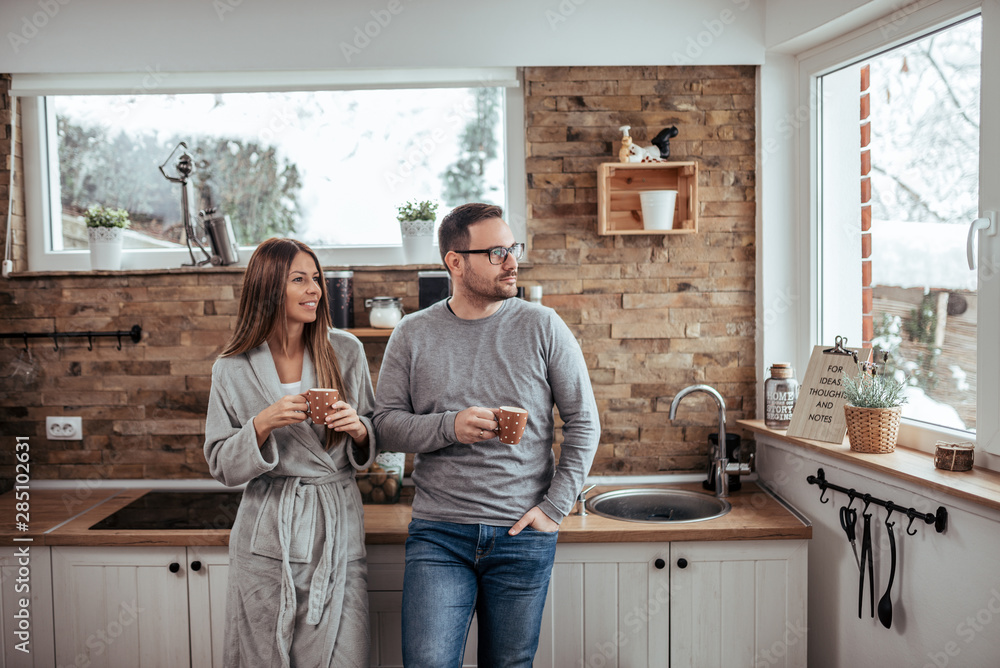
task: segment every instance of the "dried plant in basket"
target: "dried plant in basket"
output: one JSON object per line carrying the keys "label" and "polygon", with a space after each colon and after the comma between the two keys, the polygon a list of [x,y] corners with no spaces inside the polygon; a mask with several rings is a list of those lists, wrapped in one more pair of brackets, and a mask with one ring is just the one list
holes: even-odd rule
{"label": "dried plant in basket", "polygon": [[889,353],[883,353],[883,365],[868,361],[859,361],[856,352],[854,358],[857,369],[856,374],[843,373],[841,385],[846,404],[845,408],[850,446],[853,451],[869,453],[887,453],[895,451],[902,405],[906,402],[905,385],[878,371],[884,368]]}

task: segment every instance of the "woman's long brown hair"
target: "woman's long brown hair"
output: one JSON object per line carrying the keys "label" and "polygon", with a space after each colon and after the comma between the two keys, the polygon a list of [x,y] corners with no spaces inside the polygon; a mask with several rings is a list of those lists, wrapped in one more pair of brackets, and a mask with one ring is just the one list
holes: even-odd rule
{"label": "woman's long brown hair", "polygon": [[[291,264],[298,253],[304,252],[310,255],[320,276],[321,293],[315,322],[304,324],[303,335],[305,345],[313,361],[318,387],[334,387],[340,390],[342,400],[349,402],[337,358],[327,335],[332,326],[327,292],[320,263],[314,251],[304,243],[290,238],[271,238],[259,245],[249,260],[244,276],[237,317],[237,325],[233,336],[220,355],[226,357],[242,354],[259,346],[274,332],[283,351],[287,351],[286,288]],[[344,435],[328,429],[326,443],[327,447]]]}

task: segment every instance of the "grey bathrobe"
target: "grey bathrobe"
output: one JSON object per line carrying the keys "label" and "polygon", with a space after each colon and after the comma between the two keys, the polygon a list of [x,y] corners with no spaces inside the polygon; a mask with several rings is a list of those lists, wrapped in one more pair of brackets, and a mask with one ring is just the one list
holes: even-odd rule
{"label": "grey bathrobe", "polygon": [[[224,663],[228,668],[270,666],[306,668],[368,666],[369,639],[363,513],[360,495],[354,480],[354,469],[370,467],[377,450],[371,419],[375,399],[362,342],[346,332],[331,329],[330,338],[339,363],[347,397],[370,433],[369,461],[357,463],[347,434],[328,451],[324,448],[326,427],[306,421],[274,430],[259,448],[252,418],[282,397],[278,376],[267,343],[242,355],[218,359],[213,367],[206,427],[205,455],[214,478],[229,486],[247,483],[231,534]],[[301,391],[316,386],[314,366],[307,352],[303,363]]]}

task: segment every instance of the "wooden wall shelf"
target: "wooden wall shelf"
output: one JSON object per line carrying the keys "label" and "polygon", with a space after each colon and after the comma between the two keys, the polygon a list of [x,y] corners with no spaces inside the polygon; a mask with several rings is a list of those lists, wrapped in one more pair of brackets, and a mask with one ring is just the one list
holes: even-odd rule
{"label": "wooden wall shelf", "polygon": [[352,334],[363,342],[387,342],[394,329],[374,328],[368,327],[366,328],[352,328],[344,330]]}
{"label": "wooden wall shelf", "polygon": [[[598,170],[598,235],[620,235],[691,234],[697,232],[698,192],[698,166],[695,162],[629,163],[601,163]],[[672,230],[646,230],[643,226],[639,193],[643,191],[665,189],[678,190]]]}

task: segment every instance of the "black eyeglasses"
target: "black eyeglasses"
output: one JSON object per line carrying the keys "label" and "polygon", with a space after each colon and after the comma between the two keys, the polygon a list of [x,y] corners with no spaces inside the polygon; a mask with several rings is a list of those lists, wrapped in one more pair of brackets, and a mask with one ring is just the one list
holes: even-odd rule
{"label": "black eyeglasses", "polygon": [[468,250],[459,250],[454,252],[462,254],[487,254],[491,264],[496,265],[500,265],[504,263],[508,255],[512,255],[515,260],[520,260],[523,255],[524,247],[524,243],[516,243],[509,247],[496,246],[488,249]]}

